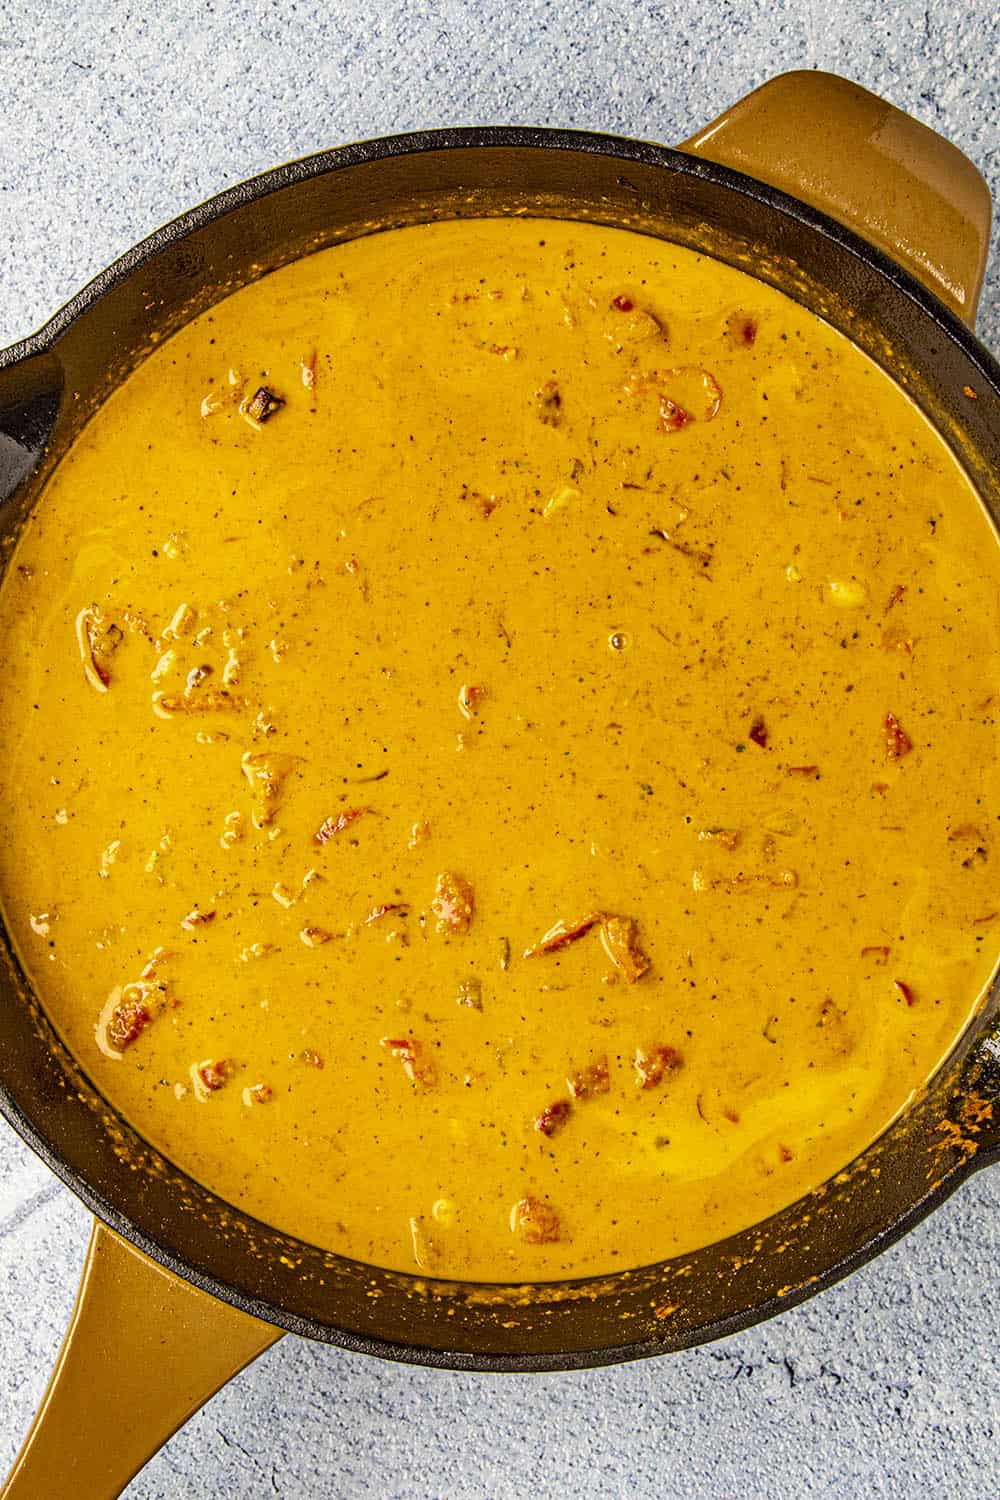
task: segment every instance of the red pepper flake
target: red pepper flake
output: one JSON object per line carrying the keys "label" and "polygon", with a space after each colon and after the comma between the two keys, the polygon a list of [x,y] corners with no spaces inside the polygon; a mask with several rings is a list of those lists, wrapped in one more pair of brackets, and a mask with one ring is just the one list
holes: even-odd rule
{"label": "red pepper flake", "polygon": [[889,946],[883,945],[869,945],[861,948],[861,958],[872,957],[880,966],[884,966],[887,962],[890,952]]}
{"label": "red pepper flake", "polygon": [[426,1088],[433,1088],[437,1082],[437,1069],[432,1059],[423,1056],[423,1044],[415,1038],[410,1037],[394,1039],[386,1037],[381,1039],[380,1045],[394,1057],[401,1061],[407,1078],[412,1082]]}
{"label": "red pepper flake", "polygon": [[196,930],[200,926],[208,925],[216,919],[216,910],[202,911],[195,907],[181,921],[182,928],[188,931]]}
{"label": "red pepper flake", "polygon": [[659,1044],[647,1050],[637,1049],[634,1062],[638,1088],[649,1089],[659,1086],[666,1075],[683,1067],[683,1057],[679,1050],[670,1045]]}
{"label": "red pepper flake", "polygon": [[603,920],[601,913],[591,913],[576,922],[559,921],[535,944],[524,951],[524,959],[559,950],[569,943],[582,937]]}
{"label": "red pepper flake", "polygon": [[572,1075],[566,1077],[567,1086],[573,1098],[583,1100],[606,1094],[610,1091],[610,1076],[607,1056],[603,1056]]}
{"label": "red pepper flake", "polygon": [[818,780],[820,775],[819,767],[815,765],[806,765],[802,766],[790,766],[786,768],[786,776],[795,777],[801,779]]}
{"label": "red pepper flake", "polygon": [[659,395],[659,430],[668,433],[680,431],[695,420],[690,412],[665,395]]}
{"label": "red pepper flake", "polygon": [[600,932],[602,943],[610,960],[624,975],[629,985],[636,982],[651,968],[651,962],[642,950],[639,943],[637,922],[631,917],[607,915],[602,920]]}
{"label": "red pepper flake", "polygon": [[915,997],[912,989],[908,984],[896,978],[893,982],[894,987],[907,1006],[912,1007],[915,1003]]}
{"label": "red pepper flake", "polygon": [[544,1108],[534,1122],[534,1129],[547,1137],[551,1137],[560,1131],[568,1121],[572,1108],[570,1101],[563,1099],[558,1099]]}
{"label": "red pepper flake", "polygon": [[474,912],[474,887],[463,877],[453,872],[442,872],[437,878],[435,894],[431,904],[431,909],[436,919],[436,930],[440,933],[449,933],[463,936],[469,932]]}
{"label": "red pepper flake", "polygon": [[794,1155],[790,1148],[783,1144],[778,1143],[778,1151],[779,1157],[782,1163],[789,1163],[794,1159]]}
{"label": "red pepper flake", "polygon": [[299,1059],[302,1063],[315,1069],[322,1071],[325,1066],[325,1061],[321,1054],[311,1048],[306,1048],[301,1051],[299,1055]]}
{"label": "red pepper flake", "polygon": [[634,308],[634,301],[625,294],[619,294],[611,299],[611,307],[615,310],[622,313],[631,312]]}
{"label": "red pepper flake", "polygon": [[874,794],[885,797],[889,789],[889,784],[882,782],[872,783],[871,790]]}
{"label": "red pepper flake", "polygon": [[516,1202],[511,1210],[510,1221],[511,1231],[519,1236],[524,1243],[531,1245],[540,1245],[558,1242],[562,1234],[559,1216],[550,1205],[531,1195],[526,1195]]}
{"label": "red pepper flake", "polygon": [[751,347],[755,342],[758,330],[757,320],[744,312],[734,312],[727,321],[727,332],[734,343],[746,347]]}
{"label": "red pepper flake", "polygon": [[306,360],[302,361],[300,365],[302,383],[305,388],[311,390],[315,388],[317,383],[318,350],[313,350]]}
{"label": "red pepper flake", "polygon": [[730,1106],[725,1106],[722,1110],[723,1117],[730,1123],[737,1124],[740,1122],[740,1117],[738,1112]]}
{"label": "red pepper flake", "polygon": [[895,715],[890,712],[886,714],[885,723],[886,755],[888,759],[893,760],[901,758],[913,750],[912,741],[903,729]]}
{"label": "red pepper flake", "polygon": [[748,735],[749,739],[760,747],[765,748],[768,742],[768,732],[763,717],[757,716],[754,720],[749,730]]}
{"label": "red pepper flake", "polygon": [[406,915],[410,909],[408,903],[389,903],[376,906],[364,920],[364,925],[370,925],[390,914],[396,912]]}
{"label": "red pepper flake", "polygon": [[338,814],[326,818],[314,836],[314,840],[317,844],[324,845],[343,832],[364,815],[371,812],[370,807],[362,807],[342,809]]}
{"label": "red pepper flake", "polygon": [[890,594],[887,606],[887,611],[893,608],[897,603],[901,602],[907,591],[906,586],[898,583],[893,586]]}

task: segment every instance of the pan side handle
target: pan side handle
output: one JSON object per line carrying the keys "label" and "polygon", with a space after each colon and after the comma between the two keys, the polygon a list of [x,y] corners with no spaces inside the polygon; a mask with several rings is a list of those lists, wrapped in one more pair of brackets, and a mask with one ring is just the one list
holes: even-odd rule
{"label": "pan side handle", "polygon": [[95,1223],[76,1304],[48,1388],[1,1496],[0,1500],[114,1500],[138,1471],[182,1423],[217,1390],[280,1337],[281,1331],[225,1304],[159,1267],[100,1223]]}
{"label": "pan side handle", "polygon": [[970,326],[974,326],[989,245],[991,202],[988,186],[973,163],[951,142],[882,99],[846,79],[819,71],[797,71],[779,75],[741,100],[678,148],[754,177],[810,204],[852,229],[902,265]]}

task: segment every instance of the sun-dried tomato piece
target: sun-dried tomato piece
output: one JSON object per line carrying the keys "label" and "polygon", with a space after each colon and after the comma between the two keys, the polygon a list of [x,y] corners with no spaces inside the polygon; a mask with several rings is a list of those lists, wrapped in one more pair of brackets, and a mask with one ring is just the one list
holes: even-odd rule
{"label": "sun-dried tomato piece", "polygon": [[470,882],[454,872],[442,872],[437,878],[435,894],[431,904],[431,909],[436,919],[437,932],[458,935],[467,934],[470,929],[475,905],[474,890]]}
{"label": "sun-dried tomato piece", "polygon": [[916,1002],[916,998],[913,990],[908,984],[901,980],[895,978],[893,985],[899,995],[908,1007],[912,1007]]}
{"label": "sun-dried tomato piece", "polygon": [[407,1077],[412,1082],[425,1088],[433,1088],[437,1082],[437,1069],[433,1059],[425,1056],[423,1044],[414,1037],[396,1038],[383,1037],[379,1044],[394,1057],[401,1061]]}
{"label": "sun-dried tomato piece", "polygon": [[551,1205],[531,1195],[525,1195],[512,1208],[510,1218],[511,1230],[527,1245],[540,1245],[558,1242],[563,1235],[559,1216]]}
{"label": "sun-dried tomato piece", "polygon": [[752,723],[748,733],[748,738],[760,747],[765,748],[768,742],[768,731],[763,717],[757,716]]}
{"label": "sun-dried tomato piece", "polygon": [[285,399],[267,387],[263,386],[257,389],[254,394],[242,403],[241,409],[245,417],[255,424],[264,424],[286,405]]}
{"label": "sun-dried tomato piece", "polygon": [[273,1091],[270,1085],[264,1082],[258,1082],[243,1089],[242,1094],[242,1101],[247,1107],[270,1102],[273,1096]]}
{"label": "sun-dried tomato piece", "polygon": [[104,1028],[104,1035],[111,1049],[122,1053],[133,1044],[154,1019],[154,1012],[149,1002],[147,988],[130,985],[120,991],[120,998],[113,1008]]}
{"label": "sun-dried tomato piece", "polygon": [[567,1087],[574,1099],[585,1100],[608,1093],[610,1089],[610,1076],[607,1056],[602,1056],[566,1078]]}
{"label": "sun-dried tomato piece", "polygon": [[536,1118],[534,1122],[534,1129],[547,1137],[552,1137],[564,1128],[569,1118],[572,1108],[570,1101],[565,1099],[557,1099],[545,1107]]}
{"label": "sun-dried tomato piece", "polygon": [[636,983],[649,969],[652,963],[642,950],[639,943],[637,923],[632,917],[608,915],[602,918],[600,932],[602,943],[609,958],[624,975],[628,983]]}
{"label": "sun-dried tomato piece", "polygon": [[594,912],[576,921],[565,922],[561,920],[554,924],[538,942],[524,951],[524,959],[555,951],[582,937],[603,920],[602,914]]}
{"label": "sun-dried tomato piece", "polygon": [[658,1044],[646,1050],[637,1049],[634,1062],[637,1079],[637,1086],[646,1089],[657,1087],[669,1073],[676,1071],[683,1066],[683,1056],[678,1049],[668,1044]]}
{"label": "sun-dried tomato piece", "polygon": [[236,1071],[236,1065],[230,1058],[208,1059],[191,1066],[190,1073],[197,1097],[203,1102],[211,1093],[217,1092],[226,1086]]}
{"label": "sun-dried tomato piece", "polygon": [[324,845],[348,828],[362,816],[372,811],[369,806],[342,809],[336,814],[326,818],[314,835],[314,841],[320,845]]}
{"label": "sun-dried tomato piece", "polygon": [[904,730],[895,715],[890,712],[885,716],[885,733],[886,755],[888,759],[893,760],[901,758],[909,753],[913,748],[911,740]]}

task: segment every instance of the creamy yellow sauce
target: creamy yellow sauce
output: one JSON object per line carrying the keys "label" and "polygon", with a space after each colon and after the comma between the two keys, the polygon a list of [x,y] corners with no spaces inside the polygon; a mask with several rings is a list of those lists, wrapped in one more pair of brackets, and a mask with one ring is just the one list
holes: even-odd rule
{"label": "creamy yellow sauce", "polygon": [[793,302],[736,271],[654,239],[576,223],[486,221],[391,231],[306,258],[237,293],[173,337],[110,396],[57,470],[24,530],[0,594],[1,889],[7,925],[50,1016],[108,1098],[172,1160],[240,1207],[306,1240],[387,1266],[486,1279],[604,1271],[683,1253],[761,1219],[826,1180],[875,1138],[933,1072],[967,1021],[996,958],[999,898],[989,856],[996,813],[997,545],[975,494],[939,438],[891,381],[842,337]]}

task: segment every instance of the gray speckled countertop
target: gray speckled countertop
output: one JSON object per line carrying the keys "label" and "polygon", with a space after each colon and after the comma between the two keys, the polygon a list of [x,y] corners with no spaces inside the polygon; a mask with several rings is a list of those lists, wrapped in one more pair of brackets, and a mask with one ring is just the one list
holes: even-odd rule
{"label": "gray speckled countertop", "polygon": [[[0,0],[0,346],[31,331],[109,260],[177,211],[273,163],[352,139],[422,126],[480,122],[561,124],[677,141],[775,71],[815,66],[845,73],[918,116],[965,149],[997,190],[1000,173],[1000,20],[990,3],[875,4],[873,0],[716,0],[715,4],[522,0],[517,4],[352,0],[130,5],[121,0]],[[446,1374],[395,1367],[287,1338],[210,1403],[128,1488],[130,1500],[278,1496],[293,1500],[375,1496],[415,1500],[503,1500],[540,1495],[598,1500],[959,1496],[1000,1494],[1000,1366],[998,1342],[1000,1170],[980,1174],[902,1243],[845,1283],[758,1329],[711,1347],[634,1366],[558,1376],[504,1377]],[[10,1462],[37,1402],[69,1312],[88,1231],[87,1214],[4,1126],[0,1126],[0,1471]],[[990,346],[1000,347],[1000,256],[993,257],[979,327]]]}

